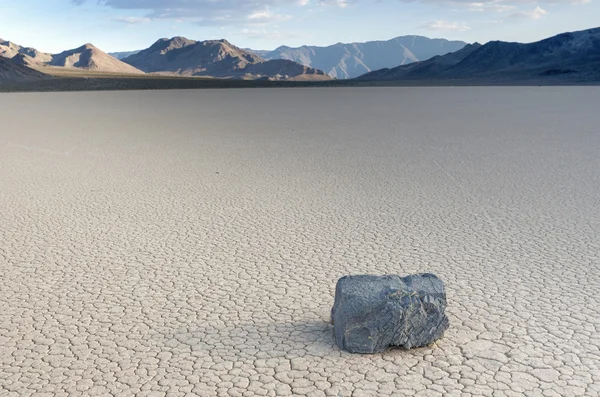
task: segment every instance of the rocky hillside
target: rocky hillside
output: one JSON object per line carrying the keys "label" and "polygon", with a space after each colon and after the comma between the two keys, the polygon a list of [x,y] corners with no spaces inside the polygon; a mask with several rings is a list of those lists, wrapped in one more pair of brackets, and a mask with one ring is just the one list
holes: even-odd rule
{"label": "rocky hillside", "polygon": [[298,79],[329,79],[327,75],[320,70],[304,66],[290,60],[280,60],[266,61],[261,57],[251,52],[243,50],[233,45],[226,40],[218,40],[196,41],[181,37],[175,37],[170,39],[164,38],[159,40],[150,47],[123,59],[123,61],[145,72],[189,76],[202,76],[220,78],[249,79],[272,79],[277,80]]}
{"label": "rocky hillside", "polygon": [[567,78],[583,82],[588,81],[600,81],[600,28],[596,28],[577,32],[564,33],[538,42],[525,44],[494,41],[481,45],[476,43],[454,53],[409,65],[375,71],[361,76],[359,80],[445,80],[449,79],[458,80],[522,81],[526,80],[533,81],[537,79],[546,80],[550,78]]}
{"label": "rocky hillside", "polygon": [[26,56],[34,62],[39,63],[49,62],[52,58],[52,54],[44,53],[30,47],[24,47],[10,41],[7,41],[0,39],[0,56],[7,58],[12,58],[18,55],[22,55]]}
{"label": "rocky hillside", "polygon": [[52,60],[46,64],[48,65],[69,68],[75,68],[84,69],[92,71],[96,71],[131,74],[138,74],[143,72],[111,56],[100,50],[91,44],[86,44],[81,47],[63,52],[52,56]]}
{"label": "rocky hillside", "polygon": [[86,44],[80,47],[57,54],[44,53],[29,47],[24,47],[9,41],[4,41],[0,40],[0,56],[11,59],[16,64],[23,66],[40,69],[46,66],[81,69],[93,71],[129,74],[139,74],[143,72],[105,53],[91,44]]}
{"label": "rocky hillside", "polygon": [[0,83],[7,82],[15,82],[30,81],[43,80],[49,78],[49,76],[25,66],[19,65],[13,62],[9,59],[4,57],[0,57]]}

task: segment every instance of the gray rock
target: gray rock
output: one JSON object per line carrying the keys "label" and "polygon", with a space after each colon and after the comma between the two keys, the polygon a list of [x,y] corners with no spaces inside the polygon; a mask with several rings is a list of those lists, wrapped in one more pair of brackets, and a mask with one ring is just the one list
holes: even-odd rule
{"label": "gray rock", "polygon": [[337,344],[341,349],[354,353],[373,353],[382,352],[392,345],[408,349],[428,345],[440,338],[449,326],[449,321],[445,314],[446,300],[444,284],[438,277],[432,274],[416,274],[404,278],[394,275],[379,276],[367,275],[346,276],[339,279],[336,288],[335,300],[331,315]]}

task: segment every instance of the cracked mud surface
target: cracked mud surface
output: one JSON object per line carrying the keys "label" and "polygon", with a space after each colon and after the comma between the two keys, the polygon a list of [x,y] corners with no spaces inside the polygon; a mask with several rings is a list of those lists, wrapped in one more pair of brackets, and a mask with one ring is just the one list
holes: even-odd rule
{"label": "cracked mud surface", "polygon": [[[443,396],[600,396],[600,116],[597,111],[600,95],[598,88],[530,88],[420,88],[298,89],[23,94],[0,94],[2,121],[0,133],[0,395],[5,396]],[[406,274],[431,271],[445,280],[451,326],[443,339],[431,347],[366,356],[345,354],[335,347],[329,317],[336,282],[345,273]]]}

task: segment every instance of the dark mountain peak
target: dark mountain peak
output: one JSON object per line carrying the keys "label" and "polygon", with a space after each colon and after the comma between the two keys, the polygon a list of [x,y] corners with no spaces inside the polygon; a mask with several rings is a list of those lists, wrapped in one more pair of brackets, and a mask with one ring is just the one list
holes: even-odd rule
{"label": "dark mountain peak", "polygon": [[190,42],[196,42],[193,40],[191,40],[183,36],[175,36],[170,39],[169,39],[165,41],[176,42],[183,42],[181,43]]}
{"label": "dark mountain peak", "polygon": [[151,47],[155,45],[169,41],[170,39],[166,37],[161,37],[163,38],[160,38],[154,43],[153,44]]}
{"label": "dark mountain peak", "polygon": [[176,36],[164,42],[169,44],[169,47],[178,48],[195,44],[197,43],[197,41],[189,39],[185,37],[180,36]]}
{"label": "dark mountain peak", "polygon": [[247,78],[286,79],[309,75],[323,79],[327,78],[324,72],[308,68],[291,61],[280,63],[267,63],[263,58],[252,52],[239,48],[225,39],[215,39],[195,42],[181,37],[177,37],[164,41],[158,41],[149,48],[122,60],[127,63],[146,72],[192,76],[204,76],[230,78]]}
{"label": "dark mountain peak", "polygon": [[176,36],[171,38],[162,38],[156,41],[155,43],[145,50],[139,52],[149,51],[151,52],[158,51],[168,51],[174,49],[182,48],[196,43],[196,41],[188,39],[184,37],[180,36]]}
{"label": "dark mountain peak", "polygon": [[359,77],[363,80],[442,80],[446,79],[470,81],[474,80],[487,82],[498,81],[536,81],[540,79],[555,78],[576,78],[582,81],[600,81],[600,27],[577,32],[566,32],[532,43],[524,43],[497,41],[491,41],[483,45],[474,43],[452,53],[432,58],[430,60],[386,70],[380,70]]}
{"label": "dark mountain peak", "polygon": [[199,43],[205,46],[222,46],[220,45],[227,46],[233,46],[227,40],[221,39],[209,39],[211,40],[206,40],[198,42]]}

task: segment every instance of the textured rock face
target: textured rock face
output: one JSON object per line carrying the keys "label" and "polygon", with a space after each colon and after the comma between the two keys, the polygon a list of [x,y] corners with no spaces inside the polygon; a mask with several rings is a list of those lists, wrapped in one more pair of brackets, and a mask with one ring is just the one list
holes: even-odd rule
{"label": "textured rock face", "polygon": [[381,352],[392,345],[408,349],[427,345],[440,338],[449,326],[449,321],[445,314],[446,300],[443,282],[433,274],[417,274],[402,278],[394,275],[381,276],[363,275],[341,277],[337,284],[334,305],[332,312],[336,342],[341,349],[355,353],[374,353]]}

